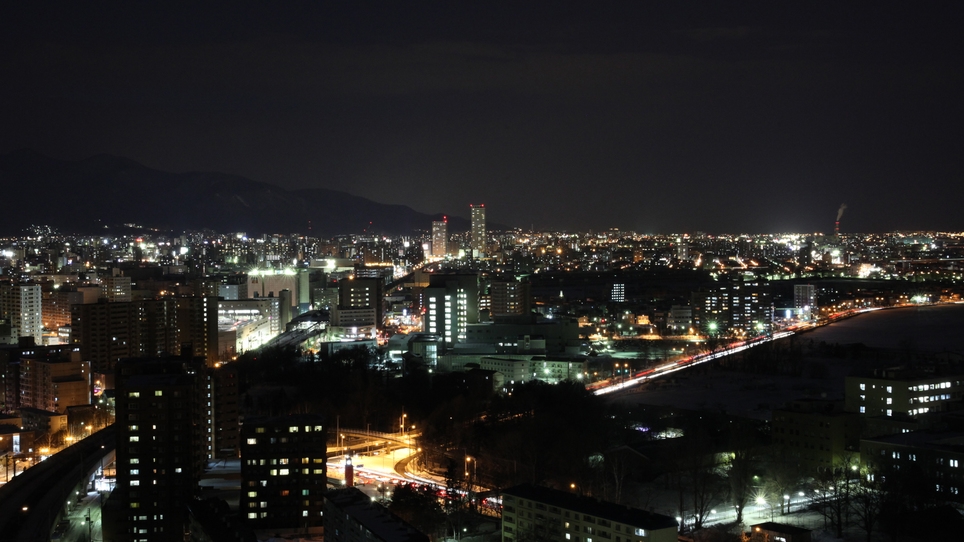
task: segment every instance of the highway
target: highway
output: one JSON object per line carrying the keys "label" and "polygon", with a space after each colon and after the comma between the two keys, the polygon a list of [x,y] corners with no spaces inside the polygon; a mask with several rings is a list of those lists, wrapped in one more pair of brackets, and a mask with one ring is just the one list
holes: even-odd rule
{"label": "highway", "polygon": [[760,336],[732,343],[721,349],[688,357],[653,368],[638,372],[632,376],[624,379],[606,380],[592,384],[588,387],[595,395],[603,395],[631,388],[650,380],[662,377],[675,372],[684,370],[770,342],[784,338],[847,318],[871,311],[882,310],[878,307],[855,309],[831,315],[828,319],[815,323],[796,325],[769,335]]}

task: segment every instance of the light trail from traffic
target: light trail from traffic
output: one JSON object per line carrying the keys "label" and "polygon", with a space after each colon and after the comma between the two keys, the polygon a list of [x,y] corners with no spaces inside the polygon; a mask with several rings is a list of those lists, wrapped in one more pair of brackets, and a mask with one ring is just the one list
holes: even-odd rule
{"label": "light trail from traffic", "polygon": [[713,352],[699,354],[657,367],[639,372],[633,377],[627,380],[608,384],[592,390],[595,395],[603,395],[627,389],[650,380],[683,370],[755,347],[768,342],[781,339],[831,323],[842,318],[882,309],[878,306],[870,308],[857,309],[844,313],[832,315],[827,322],[820,324],[801,324],[773,334],[769,336],[762,336],[738,342],[724,349]]}

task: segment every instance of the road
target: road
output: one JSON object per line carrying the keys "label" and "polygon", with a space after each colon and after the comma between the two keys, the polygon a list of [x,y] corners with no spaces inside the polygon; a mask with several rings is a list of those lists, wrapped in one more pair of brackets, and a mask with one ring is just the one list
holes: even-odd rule
{"label": "road", "polygon": [[[102,495],[98,492],[94,491],[80,497],[80,501],[71,501],[67,514],[63,521],[69,522],[69,527],[60,539],[65,542],[79,542],[103,540],[101,513]],[[88,514],[91,519],[88,523]]]}
{"label": "road", "polygon": [[647,370],[636,373],[632,378],[609,380],[593,384],[589,388],[597,395],[603,395],[627,389],[656,378],[680,371],[773,341],[781,339],[831,323],[840,319],[880,309],[879,307],[851,310],[841,313],[832,315],[824,322],[817,324],[803,324],[791,327],[767,336],[761,336],[732,343],[716,351],[691,356]]}

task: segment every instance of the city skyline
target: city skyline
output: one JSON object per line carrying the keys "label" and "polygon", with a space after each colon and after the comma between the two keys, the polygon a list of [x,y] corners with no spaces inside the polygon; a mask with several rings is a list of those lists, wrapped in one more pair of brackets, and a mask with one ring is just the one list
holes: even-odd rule
{"label": "city skyline", "polygon": [[4,9],[1,66],[9,75],[0,86],[6,107],[0,154],[27,147],[60,159],[79,159],[103,153],[123,156],[164,171],[222,171],[290,189],[326,188],[430,213],[463,214],[466,202],[485,201],[490,222],[544,230],[725,231],[829,231],[837,207],[849,205],[840,231],[964,230],[964,221],[953,207],[962,194],[960,75],[957,65],[958,34],[941,10],[876,6],[872,11],[830,2],[801,5],[589,5],[539,2],[481,8],[457,4],[340,6],[308,4],[222,10],[211,3],[185,11],[142,5],[101,11],[65,3],[50,11],[23,5]]}

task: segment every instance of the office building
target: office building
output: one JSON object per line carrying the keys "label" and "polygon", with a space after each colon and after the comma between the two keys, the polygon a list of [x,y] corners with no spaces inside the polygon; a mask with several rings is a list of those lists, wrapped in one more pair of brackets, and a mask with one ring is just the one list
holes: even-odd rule
{"label": "office building", "polygon": [[861,469],[869,481],[875,481],[875,477],[884,476],[902,470],[912,473],[918,488],[932,490],[934,499],[960,503],[964,502],[964,434],[957,432],[940,432],[918,431],[878,437],[862,439],[860,446]]}
{"label": "office building", "polygon": [[240,510],[248,525],[254,529],[305,529],[321,526],[323,522],[324,495],[327,481],[326,474],[327,434],[323,416],[309,414],[301,414],[281,417],[246,419],[241,431],[242,485]]}
{"label": "office building", "polygon": [[432,242],[431,253],[434,258],[442,258],[446,256],[447,252],[448,237],[447,228],[447,218],[443,217],[443,221],[432,221]]}
{"label": "office building", "polygon": [[535,538],[549,542],[588,542],[604,540],[611,542],[677,542],[678,524],[674,518],[571,493],[528,484],[503,489],[502,542],[510,542]]}
{"label": "office building", "polygon": [[346,327],[376,326],[381,327],[384,319],[383,296],[383,281],[378,278],[356,278],[343,279],[339,281],[339,301],[337,310],[332,310],[332,325]]}
{"label": "office building", "polygon": [[429,537],[416,529],[384,507],[374,502],[358,488],[351,487],[332,491],[327,494],[325,500],[325,541],[330,542],[429,542]]}
{"label": "office building", "polygon": [[484,204],[478,205],[470,205],[471,213],[471,248],[473,257],[480,257],[486,254],[487,250],[486,235],[486,212]]}
{"label": "office building", "polygon": [[422,291],[424,311],[423,321],[424,332],[440,335],[445,348],[453,347],[455,343],[466,341],[466,327],[470,324],[478,323],[479,278],[477,273],[466,273],[464,274],[436,274],[430,276],[429,286]]}

